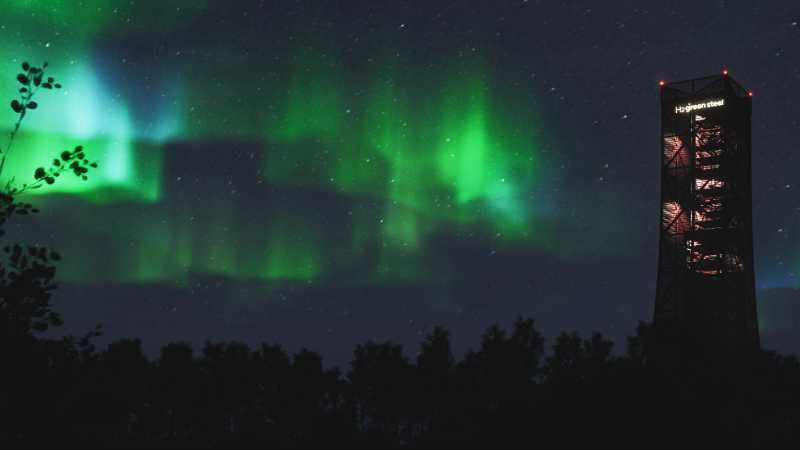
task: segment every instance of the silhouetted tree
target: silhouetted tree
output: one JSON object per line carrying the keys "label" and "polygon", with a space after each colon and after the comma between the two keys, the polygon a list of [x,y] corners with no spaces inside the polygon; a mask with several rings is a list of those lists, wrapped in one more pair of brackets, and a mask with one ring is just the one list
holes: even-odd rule
{"label": "silhouetted tree", "polygon": [[527,393],[541,372],[540,364],[544,353],[544,339],[535,328],[533,319],[520,319],[515,321],[510,335],[496,325],[489,328],[481,338],[481,346],[478,352],[470,351],[466,354],[462,367],[471,379],[475,392],[482,392],[483,397],[482,402],[491,408],[496,408],[500,402],[518,398],[521,393]]}
{"label": "silhouetted tree", "polygon": [[424,431],[428,431],[434,424],[442,421],[448,402],[453,394],[454,359],[451,347],[449,332],[441,327],[437,326],[425,338],[421,345],[421,350],[417,358],[417,368],[419,384],[418,405],[423,410],[420,419]]}
{"label": "silhouetted tree", "polygon": [[262,422],[263,434],[274,440],[279,431],[292,429],[292,425],[289,418],[292,413],[293,385],[291,359],[284,349],[277,345],[262,344],[260,349],[255,356],[255,371],[259,380],[259,384],[257,388],[255,407]]}
{"label": "silhouetted tree", "polygon": [[585,340],[580,337],[577,332],[563,332],[557,337],[553,347],[553,354],[547,360],[547,377],[549,382],[564,385],[568,385],[570,389],[577,385],[598,383],[608,377],[609,364],[613,343],[598,333],[593,333],[591,340]]}
{"label": "silhouetted tree", "polygon": [[412,367],[403,354],[402,346],[387,342],[380,344],[370,341],[356,347],[348,376],[356,410],[358,415],[358,422],[362,429],[389,439],[396,439],[410,427],[409,418],[409,410],[411,403],[409,380],[413,377]]}
{"label": "silhouetted tree", "polygon": [[324,442],[323,436],[329,439],[340,439],[350,433],[336,428],[342,425],[344,402],[342,395],[342,386],[338,369],[324,370],[321,356],[317,353],[303,349],[294,356],[291,368],[291,399],[289,400],[290,414],[288,419],[291,424],[292,440],[295,444],[307,443],[312,439],[317,442]]}
{"label": "silhouetted tree", "polygon": [[[27,215],[39,212],[32,204],[20,201],[20,197],[32,191],[55,183],[57,178],[68,171],[85,180],[90,169],[98,166],[86,157],[81,146],[69,151],[64,151],[45,167],[39,167],[34,170],[31,181],[18,183],[13,175],[0,190],[0,236],[4,240],[0,257],[0,351],[12,364],[0,373],[0,400],[3,406],[0,421],[10,439],[19,440],[36,437],[34,429],[30,427],[36,414],[27,405],[35,405],[39,409],[56,404],[47,383],[52,381],[46,374],[58,373],[46,351],[56,351],[60,362],[66,361],[66,347],[73,343],[65,340],[56,345],[46,345],[33,334],[61,324],[61,319],[51,306],[52,292],[55,288],[55,263],[61,258],[57,252],[42,246],[10,243],[5,235],[5,227],[13,217]],[[57,89],[61,87],[52,76],[45,76],[47,63],[37,67],[24,62],[18,76],[18,96],[10,102],[10,107],[18,115],[5,148],[0,148],[0,174],[1,178],[23,120],[29,112],[39,107],[34,97],[42,89]],[[94,337],[93,331],[88,337]]]}
{"label": "silhouetted tree", "polygon": [[150,365],[143,353],[140,339],[122,339],[112,343],[102,352],[95,371],[94,381],[97,397],[97,405],[96,412],[107,426],[110,435],[109,440],[126,433],[132,433],[136,424],[145,413],[145,399],[149,396],[148,388],[150,376]]}
{"label": "silhouetted tree", "polygon": [[636,329],[636,335],[627,337],[627,360],[636,367],[641,368],[645,367],[648,363],[650,350],[650,339],[651,327],[649,323],[640,320]]}
{"label": "silhouetted tree", "polygon": [[166,439],[172,440],[187,439],[199,430],[195,428],[201,421],[199,414],[203,409],[204,389],[200,372],[194,358],[194,353],[191,345],[184,343],[173,343],[162,347],[157,364],[152,386],[152,406],[157,412],[152,412],[145,417],[151,422],[147,425],[153,429],[161,430]]}
{"label": "silhouetted tree", "polygon": [[[337,369],[325,369],[320,354],[304,349],[290,357],[280,346],[263,344],[256,350],[239,343],[208,343],[198,357],[187,344],[167,344],[155,364],[145,360],[138,339],[119,340],[100,353],[93,348],[90,335],[84,339],[38,340],[26,364],[32,369],[26,405],[14,411],[27,421],[20,440],[43,447],[70,444],[110,447],[186,447],[265,446],[271,448],[303,448],[329,446],[364,448],[438,448],[450,446],[491,448],[517,442],[579,446],[609,443],[622,447],[639,446],[674,448],[685,444],[730,447],[785,447],[797,443],[797,425],[800,421],[800,364],[797,359],[763,351],[747,381],[720,383],[720,378],[709,377],[703,372],[670,380],[675,373],[657,374],[635,352],[613,357],[611,341],[596,332],[588,340],[573,332],[558,335],[545,359],[543,340],[530,319],[519,319],[510,332],[493,325],[483,334],[480,347],[456,364],[447,331],[438,327],[425,337],[414,365],[407,360],[398,344],[369,342],[356,348],[348,376],[342,380]],[[36,433],[44,426],[51,433]]]}
{"label": "silhouetted tree", "polygon": [[[54,283],[55,267],[53,263],[61,258],[57,252],[40,246],[4,245],[5,258],[0,264],[0,320],[7,336],[13,338],[27,335],[33,331],[43,331],[50,326],[61,324],[60,317],[53,310],[50,303]],[[19,201],[19,196],[53,183],[65,172],[69,171],[84,180],[88,179],[89,169],[98,165],[89,161],[82,147],[78,146],[71,151],[64,151],[46,167],[37,167],[33,174],[33,181],[16,184],[15,177],[10,177],[0,195],[0,236],[4,235],[4,225],[15,215],[26,215],[39,212],[32,204]],[[24,62],[16,79],[19,83],[18,96],[10,102],[11,108],[18,116],[5,149],[0,148],[0,177],[2,177],[6,161],[12,151],[15,139],[23,121],[29,111],[37,109],[38,103],[32,99],[39,90],[59,89],[61,85],[51,76],[45,77],[47,63],[37,67]]]}
{"label": "silhouetted tree", "polygon": [[201,364],[208,374],[209,378],[208,393],[212,413],[210,431],[219,435],[231,435],[241,431],[244,411],[251,407],[253,400],[251,393],[255,391],[258,381],[254,373],[249,370],[253,367],[253,356],[248,346],[238,342],[229,343],[206,343],[201,360]]}

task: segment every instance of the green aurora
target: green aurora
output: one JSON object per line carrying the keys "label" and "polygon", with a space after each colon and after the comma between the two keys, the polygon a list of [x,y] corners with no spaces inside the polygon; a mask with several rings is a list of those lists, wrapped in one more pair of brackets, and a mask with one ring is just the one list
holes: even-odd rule
{"label": "green aurora", "polygon": [[[553,251],[552,228],[558,214],[558,175],[553,154],[542,151],[542,124],[525,92],[497,89],[498,79],[477,57],[470,62],[454,61],[449,71],[399,70],[400,63],[390,56],[364,70],[342,70],[341,53],[320,38],[292,48],[288,64],[265,79],[233,62],[226,68],[167,67],[178,75],[162,80],[169,97],[156,96],[145,115],[140,104],[151,100],[130,93],[90,55],[92,36],[101,36],[117,24],[113,13],[74,18],[64,5],[59,16],[40,20],[37,24],[96,20],[75,36],[28,50],[25,58],[49,60],[53,72],[65,86],[64,92],[43,92],[38,100],[43,107],[27,117],[13,147],[5,175],[24,181],[62,149],[81,144],[100,165],[87,182],[65,179],[32,195],[52,214],[42,218],[66,217],[63,224],[77,240],[50,231],[49,236],[65,254],[81,255],[83,241],[102,246],[107,257],[96,261],[69,257],[59,270],[61,278],[70,281],[161,281],[183,283],[192,271],[245,279],[313,282],[346,275],[356,281],[448,278],[454,275],[447,269],[431,266],[430,239],[443,233],[488,237],[496,248],[521,245]],[[171,143],[230,139],[255,143],[263,150],[252,159],[257,184],[326,192],[352,201],[338,222],[301,207],[277,208],[261,221],[243,217],[225,193],[203,190],[203,198],[185,198],[177,206],[164,190],[165,165]],[[13,41],[0,48],[4,61],[0,73],[0,90],[14,93],[19,49]],[[33,2],[14,2],[13,15],[41,12]],[[10,127],[15,118],[10,110],[0,114],[0,121]],[[110,2],[98,2],[98,8],[110,8]]]}

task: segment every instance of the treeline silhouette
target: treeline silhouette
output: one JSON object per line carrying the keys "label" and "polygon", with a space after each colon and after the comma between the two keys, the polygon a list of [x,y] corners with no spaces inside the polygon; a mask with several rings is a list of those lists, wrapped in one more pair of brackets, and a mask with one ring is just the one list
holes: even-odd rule
{"label": "treeline silhouette", "polygon": [[449,332],[439,327],[426,336],[412,359],[399,344],[368,342],[356,347],[348,370],[325,369],[320,354],[304,349],[291,356],[278,345],[264,344],[255,348],[238,342],[207,343],[197,352],[185,342],[165,345],[156,361],[147,360],[138,339],[121,339],[101,351],[91,343],[98,330],[82,338],[42,339],[30,335],[4,340],[3,388],[6,406],[1,423],[4,440],[36,447],[75,444],[109,447],[223,447],[262,444],[269,449],[345,445],[349,448],[438,448],[445,443],[467,447],[492,447],[504,442],[554,443],[560,446],[605,443],[661,448],[715,446],[771,448],[796,442],[800,420],[800,365],[796,359],[769,352],[726,373],[695,368],[668,372],[651,368],[647,360],[648,325],[641,323],[623,355],[612,354],[613,343],[598,333],[586,339],[573,332],[560,334],[548,347],[531,319],[518,319],[509,330],[493,325],[482,335],[479,348],[469,351],[457,362],[452,354]]}

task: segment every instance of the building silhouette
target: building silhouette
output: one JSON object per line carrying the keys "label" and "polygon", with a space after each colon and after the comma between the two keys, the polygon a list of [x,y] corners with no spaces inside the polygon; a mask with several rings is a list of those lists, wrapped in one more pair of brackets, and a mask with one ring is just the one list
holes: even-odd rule
{"label": "building silhouette", "polygon": [[705,355],[737,354],[759,348],[753,264],[751,178],[751,94],[725,73],[718,75],[671,83],[661,82],[661,133],[659,141],[661,149],[661,216],[659,258],[654,324],[660,335],[670,337],[660,342],[659,348],[671,354],[685,347],[700,351]]}

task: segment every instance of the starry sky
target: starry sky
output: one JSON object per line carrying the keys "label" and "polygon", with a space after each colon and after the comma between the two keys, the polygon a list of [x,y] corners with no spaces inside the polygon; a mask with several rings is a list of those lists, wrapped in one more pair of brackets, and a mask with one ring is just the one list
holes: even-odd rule
{"label": "starry sky", "polygon": [[[659,210],[659,80],[674,81],[720,73],[725,67],[740,84],[753,91],[753,200],[756,271],[762,340],[767,347],[796,352],[792,338],[800,336],[800,159],[795,155],[800,134],[800,8],[796,2],[504,1],[221,1],[6,0],[0,23],[0,89],[12,98],[21,61],[46,62],[65,88],[38,98],[40,108],[26,118],[5,175],[24,178],[64,149],[81,143],[100,166],[87,182],[64,180],[29,197],[43,213],[11,225],[9,232],[21,241],[51,244],[63,253],[55,302],[66,323],[54,333],[81,333],[103,322],[106,340],[139,336],[152,356],[169,341],[237,340],[279,342],[290,350],[306,347],[320,351],[332,363],[346,362],[356,342],[390,339],[407,345],[412,355],[421,337],[439,323],[452,331],[457,351],[476,344],[479,334],[491,323],[507,325],[518,316],[533,316],[547,337],[561,330],[602,331],[623,344],[639,320],[651,320],[654,301]],[[16,118],[10,108],[0,113],[0,123],[9,132]]]}

